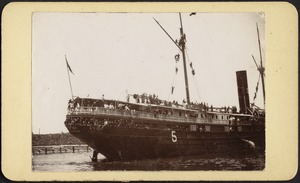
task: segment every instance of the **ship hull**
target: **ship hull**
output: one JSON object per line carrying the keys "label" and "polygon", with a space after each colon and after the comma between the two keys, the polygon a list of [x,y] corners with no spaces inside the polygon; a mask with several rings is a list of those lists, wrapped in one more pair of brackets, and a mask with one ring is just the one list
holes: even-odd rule
{"label": "ship hull", "polygon": [[265,142],[264,144],[265,135],[264,130],[253,132],[240,132],[236,131],[222,132],[211,132],[189,131],[179,131],[176,129],[160,129],[130,128],[111,126],[79,125],[74,125],[68,127],[71,134],[85,142],[95,150],[105,156],[106,158],[114,160],[131,159],[140,159],[159,158],[179,156],[183,156],[198,155],[212,153],[241,153],[245,151],[250,151],[255,149],[264,151]]}

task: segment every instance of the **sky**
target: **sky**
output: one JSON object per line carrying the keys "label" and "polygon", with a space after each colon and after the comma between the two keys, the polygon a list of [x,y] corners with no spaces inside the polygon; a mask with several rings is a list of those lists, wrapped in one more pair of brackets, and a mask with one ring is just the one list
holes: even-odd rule
{"label": "sky", "polygon": [[[126,92],[130,94],[140,94],[145,93],[158,95],[160,99],[180,102],[186,97],[185,90],[182,56],[177,64],[173,56],[181,52],[172,41],[156,23],[153,18],[157,20],[171,36],[175,40],[180,38],[180,22],[178,13],[49,13],[33,13],[32,36],[32,132],[42,134],[67,132],[64,122],[66,117],[68,100],[72,97],[71,93],[65,56],[74,74],[70,73],[70,78],[74,96],[96,98],[101,98],[104,93],[105,99],[125,100]],[[217,107],[230,106],[239,107],[236,80],[236,71],[243,70],[247,71],[250,102],[252,103],[257,82],[259,78],[259,73],[252,58],[252,54],[259,65],[260,59],[256,22],[259,29],[262,51],[263,65],[265,65],[265,19],[263,13],[197,13],[191,17],[188,13],[182,13],[183,29],[186,35],[186,46],[187,64],[192,63],[196,75],[192,76],[190,66],[187,65],[191,101],[204,102]],[[255,104],[264,109],[261,84],[261,80]],[[173,95],[171,91],[171,86],[175,87]],[[175,67],[179,69],[175,74]]]}

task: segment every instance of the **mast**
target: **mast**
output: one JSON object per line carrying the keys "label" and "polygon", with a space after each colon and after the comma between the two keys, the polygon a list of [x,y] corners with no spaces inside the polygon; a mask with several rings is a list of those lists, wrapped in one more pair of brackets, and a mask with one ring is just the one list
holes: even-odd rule
{"label": "mast", "polygon": [[264,75],[264,71],[265,69],[262,64],[262,60],[261,45],[260,40],[259,31],[257,23],[256,24],[257,28],[258,40],[259,45],[260,57],[260,67],[258,69],[260,73],[262,81],[263,96],[264,102],[264,106],[265,104],[265,90]]}
{"label": "mast", "polygon": [[160,24],[155,18],[153,18],[156,22],[167,35],[172,41],[179,49],[182,53],[183,58],[184,74],[185,82],[186,94],[187,104],[190,104],[190,98],[189,93],[188,80],[186,64],[185,47],[186,37],[184,33],[183,34],[183,29],[182,22],[181,13],[179,13],[180,23],[180,34],[181,36],[178,44],[176,39],[176,42],[167,32]]}
{"label": "mast", "polygon": [[190,98],[189,94],[188,79],[186,65],[185,48],[185,44],[186,38],[184,32],[183,34],[183,29],[182,22],[181,13],[179,13],[180,23],[181,26],[180,31],[181,37],[179,42],[179,46],[181,46],[181,49],[180,49],[182,53],[183,59],[184,72],[185,82],[186,94],[187,104],[190,104]]}

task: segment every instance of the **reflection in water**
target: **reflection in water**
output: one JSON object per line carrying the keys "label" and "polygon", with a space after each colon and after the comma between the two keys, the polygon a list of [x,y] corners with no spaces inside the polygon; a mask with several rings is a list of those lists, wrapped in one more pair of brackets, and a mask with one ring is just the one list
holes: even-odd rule
{"label": "reflection in water", "polygon": [[37,155],[33,155],[32,161],[33,171],[58,171],[62,172],[69,171],[92,171],[115,170],[142,170],[146,171],[165,170],[235,170],[263,170],[265,166],[265,157],[263,153],[254,152],[236,155],[237,154],[225,155],[208,155],[194,156],[182,157],[159,159],[136,160],[128,161],[109,161],[99,154],[98,157],[98,162],[94,163],[90,160],[91,153],[83,152],[81,153],[65,153],[59,154]]}

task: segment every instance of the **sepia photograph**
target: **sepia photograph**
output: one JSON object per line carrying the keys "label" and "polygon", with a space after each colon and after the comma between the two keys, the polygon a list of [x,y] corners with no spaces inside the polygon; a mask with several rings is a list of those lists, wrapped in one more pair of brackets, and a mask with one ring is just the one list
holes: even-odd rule
{"label": "sepia photograph", "polygon": [[46,172],[128,170],[148,171],[175,170],[185,171],[192,170],[214,170],[263,171],[265,167],[266,126],[265,121],[265,64],[265,12],[237,13],[206,13],[202,12],[168,13],[80,13],[34,12],[32,16],[32,171],[38,172],[42,171]]}

